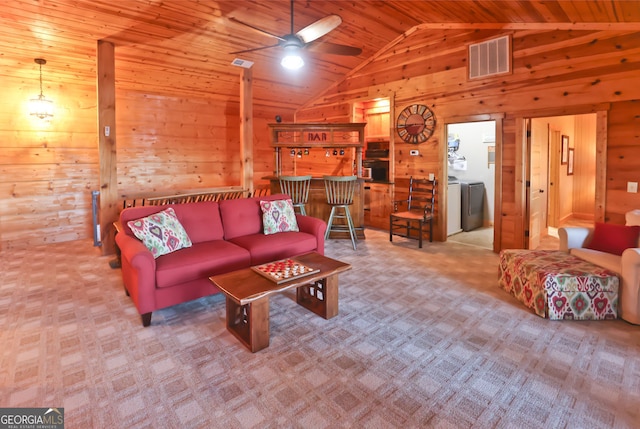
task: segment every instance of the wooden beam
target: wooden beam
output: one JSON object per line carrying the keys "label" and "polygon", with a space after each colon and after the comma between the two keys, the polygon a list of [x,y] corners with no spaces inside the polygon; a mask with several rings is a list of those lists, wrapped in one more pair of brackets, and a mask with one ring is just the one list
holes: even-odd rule
{"label": "wooden beam", "polygon": [[113,226],[113,222],[117,220],[119,213],[117,201],[117,178],[115,100],[115,52],[113,43],[98,41],[97,46],[97,79],[98,117],[100,188],[100,201],[99,214],[100,238],[102,245],[102,255],[115,254],[115,246]]}
{"label": "wooden beam", "polygon": [[249,195],[253,195],[253,119],[252,68],[241,68],[241,74],[240,97],[240,125],[241,167],[242,171],[241,186],[245,189],[249,191]]}
{"label": "wooden beam", "polygon": [[607,152],[608,140],[607,136],[608,130],[608,110],[597,111],[596,122],[596,167],[595,190],[595,206],[594,210],[595,214],[594,222],[605,222],[607,181]]}

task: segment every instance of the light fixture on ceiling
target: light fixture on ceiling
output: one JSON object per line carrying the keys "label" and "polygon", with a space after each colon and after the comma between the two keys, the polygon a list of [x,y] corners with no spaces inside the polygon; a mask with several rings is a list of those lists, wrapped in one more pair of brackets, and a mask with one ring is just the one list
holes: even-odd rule
{"label": "light fixture on ceiling", "polygon": [[292,54],[288,54],[290,55],[287,55],[282,59],[281,64],[284,68],[291,70],[295,70],[299,69],[304,66],[304,60],[298,55]]}
{"label": "light fixture on ceiling", "polygon": [[49,118],[53,116],[53,102],[44,98],[42,87],[42,65],[46,64],[46,60],[41,58],[35,58],[34,61],[35,63],[39,64],[40,70],[40,93],[37,98],[30,100],[30,115],[35,116],[41,119]]}
{"label": "light fixture on ceiling", "polygon": [[299,69],[304,66],[304,62],[303,58],[299,55],[300,51],[304,44],[297,36],[293,35],[289,35],[284,37],[285,41],[280,43],[283,46],[285,54],[284,58],[281,61],[281,65],[285,68],[291,70],[295,70]]}

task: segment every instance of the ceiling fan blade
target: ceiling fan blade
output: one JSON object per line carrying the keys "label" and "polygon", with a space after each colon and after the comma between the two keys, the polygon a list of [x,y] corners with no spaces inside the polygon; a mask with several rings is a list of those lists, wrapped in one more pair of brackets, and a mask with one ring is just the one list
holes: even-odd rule
{"label": "ceiling fan blade", "polygon": [[241,21],[235,18],[231,17],[227,18],[234,22],[245,26],[261,34],[269,36],[277,39],[282,41],[286,40],[281,36],[276,35],[256,27],[250,24]]}
{"label": "ceiling fan blade", "polygon": [[228,54],[237,54],[251,52],[267,49],[279,46],[279,44],[274,44],[276,45],[265,46],[243,50],[231,52]]}
{"label": "ceiling fan blade", "polygon": [[337,15],[329,15],[307,26],[296,33],[296,35],[306,43],[312,42],[328,33],[340,25],[342,21],[341,17]]}
{"label": "ceiling fan blade", "polygon": [[307,49],[312,52],[328,54],[340,55],[351,56],[357,56],[362,53],[362,49],[356,47],[326,42],[322,42],[320,43],[315,43],[308,45]]}

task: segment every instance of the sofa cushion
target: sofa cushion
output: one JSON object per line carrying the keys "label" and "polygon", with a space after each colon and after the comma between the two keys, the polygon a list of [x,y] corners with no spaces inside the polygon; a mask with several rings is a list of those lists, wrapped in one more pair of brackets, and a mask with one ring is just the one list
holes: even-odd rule
{"label": "sofa cushion", "polygon": [[268,201],[289,198],[291,198],[283,194],[276,194],[270,196],[224,200],[219,203],[220,207],[220,213],[224,230],[224,238],[227,240],[242,236],[263,233],[262,212],[260,205],[260,201]]}
{"label": "sofa cushion", "polygon": [[132,220],[127,222],[128,227],[132,230],[133,234],[150,250],[154,258],[161,256],[192,245],[191,241],[185,230],[174,212],[173,208],[168,208],[164,210],[139,219]]}
{"label": "sofa cushion", "polygon": [[156,287],[161,288],[168,287],[194,280],[247,267],[250,265],[250,252],[243,248],[222,240],[215,240],[195,244],[191,247],[160,257],[156,261]]}
{"label": "sofa cushion", "polygon": [[215,240],[222,240],[224,235],[218,202],[208,201],[195,203],[177,204],[173,206],[177,216],[187,232],[193,243],[197,243]]}
{"label": "sofa cushion", "polygon": [[621,256],[610,253],[600,251],[586,248],[571,248],[570,254],[591,263],[619,274],[622,272],[621,260]]}
{"label": "sofa cushion", "polygon": [[628,226],[596,222],[592,239],[586,247],[590,249],[597,250],[617,255],[621,255],[625,249],[635,247],[638,241],[638,237],[640,233],[640,226]]}
{"label": "sofa cushion", "polygon": [[317,250],[317,241],[314,235],[302,232],[284,232],[279,234],[265,235],[261,233],[237,237],[230,241],[248,250],[251,255],[251,265],[255,265],[273,261],[306,253]]}
{"label": "sofa cushion", "polygon": [[177,217],[193,243],[197,243],[206,241],[223,239],[224,235],[218,202],[207,201],[181,204],[173,204],[161,206],[148,206],[130,207],[123,210],[120,215],[120,221],[123,227],[124,232],[133,236],[131,229],[127,226],[127,222],[131,220],[136,219],[171,208],[175,211]]}
{"label": "sofa cushion", "polygon": [[284,232],[295,232],[299,231],[294,209],[293,204],[291,199],[283,199],[285,200],[260,201],[260,204],[263,215],[263,226],[265,235],[274,234]]}

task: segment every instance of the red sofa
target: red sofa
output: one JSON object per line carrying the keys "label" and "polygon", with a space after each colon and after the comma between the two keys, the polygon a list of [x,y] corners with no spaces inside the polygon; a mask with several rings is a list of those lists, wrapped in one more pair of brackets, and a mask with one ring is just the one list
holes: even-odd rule
{"label": "red sofa", "polygon": [[[203,202],[157,206],[132,207],[124,209],[120,216],[121,230],[116,236],[116,242],[120,250],[123,282],[127,293],[132,299],[142,319],[143,326],[150,326],[153,311],[220,292],[207,278],[211,276],[313,251],[324,254],[324,234],[327,226],[323,220],[307,216],[295,215],[300,232],[285,232],[268,235],[263,234],[262,212],[259,201],[290,198],[282,194],[268,196],[212,202]],[[137,239],[126,222],[139,219],[172,207],[193,245],[155,258],[143,243]]]}

